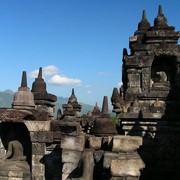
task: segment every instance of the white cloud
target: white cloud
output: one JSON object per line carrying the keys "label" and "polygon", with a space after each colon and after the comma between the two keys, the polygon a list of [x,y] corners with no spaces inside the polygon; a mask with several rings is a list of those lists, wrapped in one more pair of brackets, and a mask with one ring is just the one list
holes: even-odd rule
{"label": "white cloud", "polygon": [[28,74],[29,77],[32,78],[37,78],[39,70],[35,70],[29,73]]}
{"label": "white cloud", "polygon": [[[42,73],[43,77],[47,76],[51,76],[56,74],[60,71],[59,70],[56,66],[52,65],[48,65],[48,66],[42,68]],[[39,70],[40,69],[36,70],[35,70],[29,73],[28,76],[32,78],[37,78]]]}
{"label": "white cloud", "polygon": [[92,94],[93,93],[90,89],[89,91],[88,89],[87,94]]}
{"label": "white cloud", "polygon": [[86,87],[84,88],[91,88],[93,86],[89,84],[84,86]]}
{"label": "white cloud", "polygon": [[[42,72],[43,78],[48,76],[49,77],[48,79],[50,80],[47,80],[49,84],[54,85],[59,85],[61,86],[66,85],[64,86],[68,85],[72,85],[81,86],[81,80],[76,78],[70,78],[64,75],[60,74],[57,73],[59,73],[59,69],[55,66],[53,65],[49,65],[47,66],[42,68]],[[35,70],[29,73],[29,77],[33,78],[37,78],[39,70],[40,69],[36,70]]]}
{"label": "white cloud", "polygon": [[48,82],[49,84],[56,85],[80,85],[81,84],[81,80],[80,79],[76,79],[70,78],[60,75],[54,75]]}
{"label": "white cloud", "polygon": [[121,82],[119,82],[117,86],[118,86],[118,88],[122,87],[120,86],[124,84]]}
{"label": "white cloud", "polygon": [[42,69],[44,76],[51,76],[56,74],[60,71],[59,70],[56,66],[52,65],[48,65],[50,66],[47,66]]}

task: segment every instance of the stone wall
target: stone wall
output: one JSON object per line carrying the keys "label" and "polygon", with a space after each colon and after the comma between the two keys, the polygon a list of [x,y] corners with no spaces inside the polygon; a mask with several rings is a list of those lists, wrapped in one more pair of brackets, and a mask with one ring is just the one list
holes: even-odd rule
{"label": "stone wall", "polygon": [[[105,179],[109,180],[122,179],[130,179],[134,180],[139,179],[140,175],[140,170],[144,168],[145,166],[142,160],[138,154],[136,150],[142,145],[142,138],[136,136],[132,137],[128,136],[122,136],[118,135],[114,136],[98,137],[99,136],[81,134],[81,132],[78,133],[76,127],[76,133],[70,134],[65,130],[65,126],[66,122],[63,122],[64,132],[67,132],[61,137],[62,159],[63,166],[62,169],[62,180],[68,179],[68,180],[76,178],[79,179],[92,180]],[[71,130],[70,126],[77,126],[78,123],[68,122],[66,128]]]}
{"label": "stone wall", "polygon": [[170,180],[168,179],[178,180],[180,177],[179,167],[180,163],[180,143],[179,145],[180,139],[180,122],[177,120],[155,120],[136,120],[130,119],[132,120],[125,120],[121,121],[125,134],[131,135],[141,135],[143,138],[143,144],[138,151],[139,154],[146,165],[145,169],[143,171],[140,179],[144,180]]}

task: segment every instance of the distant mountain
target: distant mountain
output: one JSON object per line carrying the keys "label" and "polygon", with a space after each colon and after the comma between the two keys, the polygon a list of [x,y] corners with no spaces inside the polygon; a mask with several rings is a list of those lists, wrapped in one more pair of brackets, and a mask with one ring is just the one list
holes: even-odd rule
{"label": "distant mountain", "polygon": [[3,107],[9,107],[7,108],[11,107],[11,106],[13,99],[14,92],[8,89],[2,92],[0,92],[0,105],[1,109]]}
{"label": "distant mountain", "polygon": [[[9,108],[11,108],[11,105],[13,101],[13,97],[14,93],[12,90],[8,89],[2,92],[0,92],[0,108],[4,107]],[[68,100],[68,98],[61,97],[57,97],[57,101],[55,107],[55,115],[56,117],[56,113],[59,108],[61,108],[62,111],[62,104],[67,104]],[[88,104],[83,103],[79,102],[82,106],[81,114],[84,115],[82,114],[87,114],[88,111],[92,111],[94,107]]]}

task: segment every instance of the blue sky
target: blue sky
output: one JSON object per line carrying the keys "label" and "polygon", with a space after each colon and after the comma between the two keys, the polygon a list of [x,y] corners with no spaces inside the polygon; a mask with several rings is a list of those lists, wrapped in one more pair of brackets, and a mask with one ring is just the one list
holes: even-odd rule
{"label": "blue sky", "polygon": [[44,78],[47,84],[47,91],[58,96],[69,97],[71,94],[71,89],[74,88],[78,101],[94,105],[97,100],[99,106],[102,106],[102,100],[105,95],[110,99],[113,88],[118,86],[121,81],[121,75],[122,55],[123,47],[128,49],[129,41],[129,36],[133,35],[142,16],[142,11],[146,9],[146,16],[152,26],[158,11],[158,7],[161,3],[164,14],[168,20],[168,24],[176,27],[176,31],[180,31],[180,1],[176,0],[162,0],[164,1],[154,0],[145,1],[139,0],[0,0],[0,87],[0,91],[8,89],[16,91],[20,85],[22,71],[26,71],[28,75],[28,85],[31,89],[38,68],[43,67]]}

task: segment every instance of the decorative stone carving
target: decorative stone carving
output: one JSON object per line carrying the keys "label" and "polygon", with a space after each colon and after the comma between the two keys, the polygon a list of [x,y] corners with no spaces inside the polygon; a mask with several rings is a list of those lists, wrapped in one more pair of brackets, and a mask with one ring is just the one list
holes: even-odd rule
{"label": "decorative stone carving", "polygon": [[125,112],[127,112],[128,106],[129,108],[129,103],[125,101],[124,101],[122,96],[123,94],[121,92],[119,93],[117,88],[114,88],[113,91],[111,98],[111,102],[113,106],[113,112],[117,113],[117,114]]}

